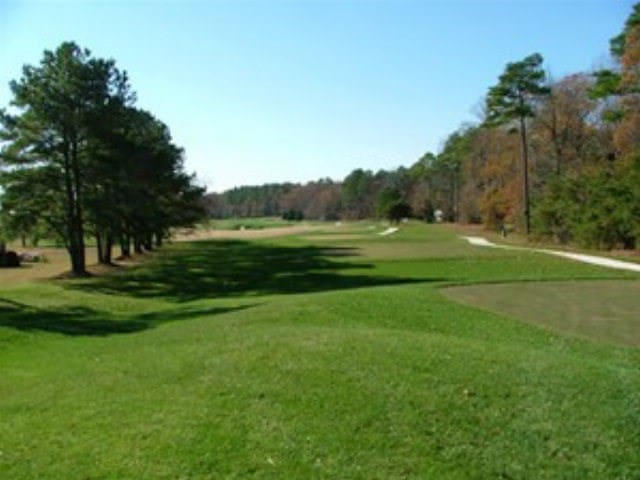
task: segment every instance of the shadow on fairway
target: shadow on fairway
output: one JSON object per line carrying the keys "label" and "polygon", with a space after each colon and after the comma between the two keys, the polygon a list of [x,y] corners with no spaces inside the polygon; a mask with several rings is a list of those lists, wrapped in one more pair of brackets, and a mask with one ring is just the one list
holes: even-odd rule
{"label": "shadow on fairway", "polygon": [[[339,257],[357,256],[357,249],[350,248],[289,247],[233,240],[221,241],[206,241],[175,245],[172,249],[161,254],[148,264],[116,274],[78,282],[70,282],[69,287],[104,293],[142,297],[160,297],[178,301],[248,295],[283,294],[314,292],[364,287],[434,281],[438,279],[415,279],[367,275],[360,271],[372,269],[372,264],[360,262],[349,262]],[[360,273],[348,272],[358,269]]]}
{"label": "shadow on fairway", "polygon": [[254,305],[247,305],[234,308],[202,308],[194,309],[184,308],[141,314],[132,316],[120,317],[101,311],[90,308],[76,306],[52,309],[43,309],[6,299],[0,298],[0,326],[13,328],[23,331],[30,331],[37,330],[74,336],[104,336],[137,332],[153,328],[163,323],[184,320],[201,316],[211,316],[248,308]]}

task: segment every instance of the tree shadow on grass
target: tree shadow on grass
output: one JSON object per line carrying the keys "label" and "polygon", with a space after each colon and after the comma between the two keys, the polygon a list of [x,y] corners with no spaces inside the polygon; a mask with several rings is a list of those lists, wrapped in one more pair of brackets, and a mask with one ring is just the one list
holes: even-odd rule
{"label": "tree shadow on grass", "polygon": [[362,262],[347,261],[343,258],[357,256],[357,248],[323,248],[311,246],[295,247],[234,240],[221,241],[203,241],[176,245],[170,250],[164,252],[148,264],[116,274],[79,282],[70,282],[69,287],[104,293],[142,297],[166,298],[176,301],[190,301],[195,299],[253,295],[303,293],[440,280],[376,276],[362,271],[372,269],[373,265]]}
{"label": "tree shadow on grass", "polygon": [[106,336],[116,334],[134,333],[153,328],[164,323],[189,319],[197,317],[216,315],[252,307],[254,305],[246,305],[233,308],[183,308],[172,310],[165,310],[123,317],[86,307],[74,306],[59,308],[44,309],[6,299],[0,298],[0,327],[8,327],[23,331],[32,331],[36,330],[73,336]]}

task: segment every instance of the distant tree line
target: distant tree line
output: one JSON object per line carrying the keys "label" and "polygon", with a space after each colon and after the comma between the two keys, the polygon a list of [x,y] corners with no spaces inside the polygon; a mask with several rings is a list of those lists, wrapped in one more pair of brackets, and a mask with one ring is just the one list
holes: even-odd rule
{"label": "distant tree line", "polygon": [[183,165],[184,151],[173,143],[168,127],[150,113],[134,106],[135,99],[126,74],[117,68],[114,61],[97,58],[74,43],[63,43],[54,51],[45,51],[39,66],[24,66],[21,78],[10,83],[13,99],[9,108],[0,112],[0,184],[2,191],[0,199],[0,236],[34,242],[43,237],[54,238],[64,243],[69,253],[73,274],[86,275],[85,244],[88,237],[95,238],[100,263],[111,263],[113,246],[119,245],[122,257],[159,246],[172,227],[190,225],[204,214],[201,201],[203,189],[195,185],[194,177],[185,173]]}
{"label": "distant tree line", "polygon": [[320,219],[414,216],[432,222],[435,210],[440,210],[443,220],[478,223],[494,229],[511,228],[556,240],[603,248],[636,248],[640,238],[640,4],[636,4],[621,33],[610,41],[614,68],[593,73],[576,73],[554,81],[545,74],[542,55],[535,54],[507,65],[495,85],[488,89],[480,122],[465,125],[448,136],[439,154],[426,153],[408,168],[375,172],[356,168],[340,182],[325,180],[304,185],[289,184],[242,188],[208,196],[210,214],[214,216],[255,215],[280,215],[287,210],[302,211],[305,218]]}
{"label": "distant tree line", "polygon": [[341,193],[340,184],[328,179],[323,179],[315,182],[310,182],[304,185],[291,183],[275,184],[268,184],[260,186],[247,186],[237,187],[220,194],[212,193],[205,196],[204,203],[209,216],[216,218],[245,217],[280,216],[289,220],[311,219],[332,220],[340,218],[340,201]]}

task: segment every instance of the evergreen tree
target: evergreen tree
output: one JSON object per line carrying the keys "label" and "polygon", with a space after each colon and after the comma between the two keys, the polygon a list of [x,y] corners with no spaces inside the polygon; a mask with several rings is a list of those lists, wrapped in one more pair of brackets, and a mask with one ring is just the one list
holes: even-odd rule
{"label": "evergreen tree", "polygon": [[536,53],[527,57],[521,61],[507,64],[504,72],[499,78],[499,83],[490,88],[486,101],[488,125],[502,125],[517,122],[520,135],[522,168],[523,176],[523,199],[525,223],[525,232],[529,235],[530,229],[529,172],[529,157],[526,120],[534,116],[537,101],[540,97],[549,93],[549,88],[544,85],[545,73],[542,68],[543,58],[540,54]]}
{"label": "evergreen tree", "polygon": [[85,260],[85,218],[84,203],[87,186],[92,180],[87,174],[93,159],[89,154],[89,146],[96,127],[108,108],[115,103],[125,103],[128,99],[128,85],[126,75],[117,70],[113,61],[93,58],[88,50],[82,49],[73,43],[64,43],[53,52],[46,50],[39,66],[25,66],[20,81],[12,81],[10,85],[14,98],[11,104],[20,111],[15,115],[2,114],[0,121],[2,128],[2,139],[9,142],[2,148],[2,157],[5,163],[19,169],[40,170],[42,174],[30,180],[44,182],[44,188],[56,193],[51,198],[57,211],[62,213],[64,228],[58,230],[70,255],[73,275],[86,275]]}

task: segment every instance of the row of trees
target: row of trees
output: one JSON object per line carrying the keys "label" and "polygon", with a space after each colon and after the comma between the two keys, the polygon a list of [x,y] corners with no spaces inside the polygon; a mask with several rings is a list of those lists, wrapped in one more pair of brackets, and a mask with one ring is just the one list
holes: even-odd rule
{"label": "row of trees", "polygon": [[[637,246],[640,231],[640,4],[636,4],[621,33],[610,42],[614,68],[593,73],[576,73],[560,79],[550,79],[545,73],[542,56],[537,53],[508,65],[486,95],[481,121],[464,125],[449,136],[438,154],[428,152],[409,168],[375,172],[356,168],[341,182],[322,181],[301,185],[270,186],[270,209],[255,196],[250,210],[252,215],[279,214],[286,210],[302,210],[306,218],[363,218],[377,215],[392,218],[409,214],[432,221],[435,210],[441,210],[444,220],[481,223],[491,228],[516,228],[528,233],[605,248]],[[215,216],[237,215],[248,212],[246,200],[236,192],[257,192],[267,187],[244,187],[214,197],[226,208],[209,210]]]}
{"label": "row of trees", "polygon": [[212,193],[206,196],[205,201],[206,207],[209,215],[215,218],[246,217],[275,216],[280,216],[283,210],[282,197],[297,186],[288,182],[283,184],[267,184],[259,186],[249,186],[237,187],[220,194]]}
{"label": "row of trees", "polygon": [[[356,219],[377,216],[393,219],[410,216],[412,212],[409,200],[415,196],[422,186],[414,183],[417,178],[416,169],[400,168],[394,171],[381,170],[375,173],[368,170],[357,169],[352,172],[341,182],[335,182],[330,179],[322,179],[304,184],[294,184],[288,183],[238,187],[219,194],[212,193],[205,196],[205,204],[208,214],[214,218],[273,216],[292,217],[291,212],[295,212],[296,219],[304,218],[321,220]],[[413,211],[422,215],[423,205],[416,207]]]}
{"label": "row of trees", "polygon": [[302,218],[326,220],[332,220],[340,218],[340,184],[328,179],[323,179],[303,185],[290,183],[276,184],[268,184],[260,186],[247,186],[237,187],[220,194],[212,193],[205,196],[205,206],[209,215],[214,218],[277,216],[291,216],[290,212],[297,212],[296,219]]}
{"label": "row of trees", "polygon": [[189,225],[202,216],[203,189],[195,185],[193,176],[186,174],[183,167],[184,151],[173,143],[168,127],[150,113],[134,106],[135,99],[126,74],[117,68],[114,61],[97,58],[73,43],[64,43],[54,51],[46,51],[38,66],[24,66],[21,78],[10,83],[13,98],[9,110],[0,113],[1,164],[0,185],[2,189],[0,217],[1,232],[6,237],[36,240],[40,237],[53,237],[63,242],[69,253],[73,274],[86,275],[85,242],[90,235],[95,238],[100,263],[111,263],[113,246],[119,245],[124,256],[160,245],[171,227]]}

